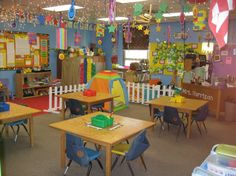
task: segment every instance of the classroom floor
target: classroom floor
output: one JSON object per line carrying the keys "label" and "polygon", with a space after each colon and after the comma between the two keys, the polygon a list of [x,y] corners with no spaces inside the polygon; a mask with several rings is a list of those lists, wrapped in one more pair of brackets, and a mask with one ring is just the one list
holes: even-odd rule
{"label": "classroom floor", "polygon": [[[213,145],[219,143],[236,144],[236,122],[233,123],[221,121],[217,121],[213,118],[209,117],[206,123],[208,130],[208,134],[200,135],[194,123],[193,125],[192,134],[192,138],[189,140],[184,137],[183,132],[176,143],[175,137],[176,133],[175,128],[171,128],[169,132],[166,130],[159,137],[159,126],[156,126],[154,132],[149,132],[149,137],[151,145],[149,149],[145,152],[144,157],[148,168],[148,172],[145,172],[139,160],[133,162],[132,165],[136,176],[190,176],[194,167],[198,166],[208,155]],[[44,114],[39,116],[35,117],[34,123],[35,131],[35,145],[33,148],[29,147],[29,141],[26,133],[22,130],[16,144],[14,142],[12,136],[6,137],[5,135],[5,150],[6,172],[6,176],[56,176],[63,175],[64,169],[60,168],[60,132],[49,127],[48,126],[49,124],[60,120],[60,116],[53,114]],[[128,108],[118,113],[118,114],[140,119],[149,120],[149,113],[148,106],[134,104],[130,104]],[[75,163],[72,164],[66,176],[71,176],[86,175],[86,168],[81,167]],[[113,171],[112,175],[117,176],[121,175],[126,176],[131,176],[127,167],[125,164],[121,166],[118,165]],[[90,175],[102,176],[103,174],[95,161]],[[105,167],[104,154],[101,159]]]}

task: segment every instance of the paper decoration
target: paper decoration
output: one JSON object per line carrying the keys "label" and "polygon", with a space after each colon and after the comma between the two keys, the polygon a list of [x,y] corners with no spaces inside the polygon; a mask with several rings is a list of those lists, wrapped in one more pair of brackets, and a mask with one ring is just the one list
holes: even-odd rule
{"label": "paper decoration", "polygon": [[14,67],[15,65],[15,46],[14,41],[12,42],[7,42],[7,66],[10,67]]}
{"label": "paper decoration", "polygon": [[222,50],[221,52],[221,56],[227,56],[228,55],[228,51],[226,50]]}
{"label": "paper decoration", "polygon": [[64,60],[65,58],[65,57],[64,53],[61,52],[58,56],[58,57],[60,60]]}
{"label": "paper decoration", "polygon": [[164,2],[162,3],[161,4],[159,10],[159,11],[163,12],[163,13],[167,11],[168,5],[168,3]]}
{"label": "paper decoration", "polygon": [[144,30],[144,35],[149,35],[150,34],[150,30],[148,28]]}
{"label": "paper decoration", "polygon": [[226,57],[225,63],[228,64],[232,64],[232,57]]}
{"label": "paper decoration", "polygon": [[67,48],[67,30],[64,28],[57,28],[56,32],[57,36],[56,34],[57,43],[56,47],[59,49],[66,50]]}
{"label": "paper decoration", "polygon": [[125,42],[127,43],[131,43],[132,41],[132,34],[130,30],[130,19],[131,21],[130,17],[130,15],[128,18],[127,29],[124,33],[125,38]]}
{"label": "paper decoration", "polygon": [[143,8],[144,6],[142,4],[138,3],[137,2],[134,6],[134,16],[138,16],[142,14]]}
{"label": "paper decoration", "polygon": [[108,27],[109,33],[114,33],[116,28],[115,27],[114,25],[111,25]]}
{"label": "paper decoration", "polygon": [[16,50],[15,53],[16,55],[20,55],[24,56],[25,55],[30,55],[30,48],[28,35],[24,34],[16,34],[15,37],[15,46]]}
{"label": "paper decoration", "polygon": [[74,45],[77,46],[79,45],[81,40],[81,36],[79,32],[76,32],[74,36]]}
{"label": "paper decoration", "polygon": [[74,0],[71,0],[71,4],[70,8],[68,12],[68,19],[72,21],[73,20],[74,20],[76,14],[76,10],[74,6],[75,4]]}
{"label": "paper decoration", "polygon": [[102,39],[98,40],[98,45],[102,45],[102,40],[100,40]]}
{"label": "paper decoration", "polygon": [[137,28],[138,30],[142,30],[143,29],[143,25],[138,25]]}
{"label": "paper decoration", "polygon": [[32,45],[37,45],[37,34],[32,32],[28,32],[29,44]]}
{"label": "paper decoration", "polygon": [[198,13],[197,18],[194,19],[193,24],[194,24],[193,29],[194,31],[198,31],[205,30],[206,28],[207,12],[204,10],[200,10]]}
{"label": "paper decoration", "polygon": [[236,48],[234,48],[233,50],[233,54],[235,57],[236,53]]}
{"label": "paper decoration", "polygon": [[116,6],[116,0],[109,0],[109,23],[112,24],[115,22],[115,18]]}
{"label": "paper decoration", "polygon": [[104,37],[105,35],[105,24],[96,24],[96,37]]}
{"label": "paper decoration", "polygon": [[45,23],[45,16],[41,15],[37,16],[38,23],[41,25],[44,25]]}

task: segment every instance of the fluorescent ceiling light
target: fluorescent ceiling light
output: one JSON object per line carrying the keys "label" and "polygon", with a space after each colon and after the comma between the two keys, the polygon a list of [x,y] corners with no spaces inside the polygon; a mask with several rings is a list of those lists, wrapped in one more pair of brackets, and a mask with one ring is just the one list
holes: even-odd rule
{"label": "fluorescent ceiling light", "polygon": [[146,0],[116,0],[116,2],[123,3],[130,3],[137,2],[148,1]]}
{"label": "fluorescent ceiling light", "polygon": [[[45,10],[59,12],[64,11],[68,11],[71,6],[71,4],[65,4],[67,5],[54,6],[43,8]],[[81,9],[84,7],[78,6],[75,5],[75,7],[74,5],[75,9]]]}
{"label": "fluorescent ceiling light", "polygon": [[[129,19],[126,17],[115,17],[115,21],[124,21]],[[103,21],[109,21],[109,18],[98,18],[98,20]]]}
{"label": "fluorescent ceiling light", "polygon": [[[164,12],[163,17],[179,17],[181,13],[180,12],[176,12],[174,13],[165,13]],[[193,12],[188,12],[184,13],[185,15],[186,16],[193,16]]]}

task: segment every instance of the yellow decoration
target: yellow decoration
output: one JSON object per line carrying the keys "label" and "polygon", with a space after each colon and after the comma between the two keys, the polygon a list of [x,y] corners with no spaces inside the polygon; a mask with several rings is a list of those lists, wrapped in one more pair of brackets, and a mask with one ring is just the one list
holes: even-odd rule
{"label": "yellow decoration", "polygon": [[143,29],[143,25],[138,25],[137,28],[138,30],[142,30]]}
{"label": "yellow decoration", "polygon": [[156,30],[158,32],[162,31],[161,30],[161,26],[159,25],[157,25]]}
{"label": "yellow decoration", "polygon": [[135,23],[132,23],[131,28],[135,28],[136,27]]}
{"label": "yellow decoration", "polygon": [[98,40],[98,45],[102,45],[102,40]]}
{"label": "yellow decoration", "polygon": [[144,35],[149,35],[150,34],[150,30],[149,29],[145,29],[144,31]]}
{"label": "yellow decoration", "polygon": [[0,80],[0,88],[4,87],[3,86],[2,82]]}
{"label": "yellow decoration", "polygon": [[207,13],[206,10],[202,10],[198,11],[198,12],[196,20],[195,18],[194,20],[193,24],[194,22],[193,30],[196,31],[205,30],[206,28]]}
{"label": "yellow decoration", "polygon": [[176,95],[176,96],[171,98],[170,101],[174,103],[183,103],[185,99],[184,97],[180,95]]}
{"label": "yellow decoration", "polygon": [[64,60],[65,58],[65,57],[64,53],[60,53],[58,57],[60,60]]}
{"label": "yellow decoration", "polygon": [[193,8],[193,17],[194,19],[198,18],[198,7],[195,5]]}

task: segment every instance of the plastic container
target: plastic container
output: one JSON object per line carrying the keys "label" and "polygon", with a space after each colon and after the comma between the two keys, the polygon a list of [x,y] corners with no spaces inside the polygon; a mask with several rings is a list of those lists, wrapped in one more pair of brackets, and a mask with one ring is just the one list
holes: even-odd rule
{"label": "plastic container", "polygon": [[221,155],[216,154],[212,154],[208,156],[201,166],[201,168],[202,168],[209,172],[218,176],[236,176],[236,158],[228,157]]}
{"label": "plastic container", "polygon": [[83,94],[85,96],[96,96],[96,91],[94,90],[88,89],[84,91]]}
{"label": "plastic container", "polygon": [[222,155],[230,157],[236,158],[236,146],[232,145],[224,144],[218,144],[214,146],[213,147],[211,153],[214,154]]}
{"label": "plastic container", "polygon": [[106,128],[113,125],[113,123],[114,119],[109,117],[102,114],[98,114],[100,115],[96,115],[96,116],[91,118],[91,122],[93,126],[94,126],[102,128]]}
{"label": "plastic container", "polygon": [[192,175],[193,176],[218,176],[214,174],[209,172],[208,171],[203,169],[199,167],[196,167],[193,172]]}

